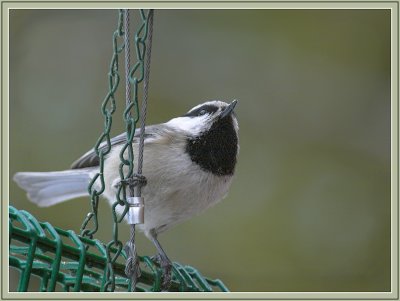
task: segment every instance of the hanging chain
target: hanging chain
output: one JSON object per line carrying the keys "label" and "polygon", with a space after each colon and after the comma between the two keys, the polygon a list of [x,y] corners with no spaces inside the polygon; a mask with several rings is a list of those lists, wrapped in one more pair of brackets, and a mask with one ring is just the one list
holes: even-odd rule
{"label": "hanging chain", "polygon": [[[139,153],[137,173],[142,174],[143,161],[144,149],[144,144],[145,128],[147,113],[147,106],[149,85],[150,69],[151,57],[152,41],[153,31],[154,9],[150,9],[148,17],[148,29],[147,50],[145,66],[145,76],[143,86],[143,93],[142,110],[140,115],[141,117],[141,122],[140,126],[141,126],[139,146]],[[137,196],[139,197],[141,196],[142,182],[139,182],[137,189]]]}
{"label": "hanging chain", "polygon": [[[113,226],[113,239],[106,245],[107,257],[106,281],[104,284],[104,290],[109,290],[114,291],[115,287],[115,276],[113,270],[113,266],[122,250],[122,244],[118,237],[118,225],[124,218],[128,211],[132,206],[128,200],[134,196],[135,185],[139,186],[144,185],[144,177],[140,174],[134,174],[134,161],[133,142],[137,124],[139,120],[139,84],[145,79],[145,68],[146,42],[148,37],[149,27],[149,16],[152,14],[150,9],[146,16],[144,9],[140,11],[140,19],[141,23],[135,33],[135,42],[136,62],[127,75],[129,82],[132,87],[133,96],[131,102],[129,97],[123,114],[126,127],[126,133],[127,137],[125,145],[122,148],[119,155],[121,162],[119,166],[120,184],[117,193],[117,199],[112,206]],[[131,290],[135,290],[136,280],[140,273],[139,269],[136,251],[134,244],[134,225],[132,225],[131,236],[127,250],[127,264],[126,271],[129,275],[131,279]],[[124,206],[124,210],[120,216],[117,215],[116,206]],[[124,15],[127,27],[128,25],[129,17]],[[130,86],[125,93],[130,95]],[[112,249],[114,253],[112,257]]]}
{"label": "hanging chain", "polygon": [[[141,274],[139,266],[139,262],[136,249],[135,240],[135,224],[131,224],[130,239],[125,246],[125,251],[127,256],[125,270],[125,274],[129,277],[130,281],[130,286],[128,289],[133,292],[136,291],[136,287],[137,281]],[[125,32],[125,66],[126,100],[126,106],[129,106],[131,101],[131,86],[129,78],[130,68],[130,17],[130,13],[129,9],[125,9],[125,20],[124,24]],[[127,215],[131,214],[128,210]],[[132,192],[130,192],[131,197],[132,196]],[[130,222],[128,218],[128,223]]]}
{"label": "hanging chain", "polygon": [[[140,28],[135,37],[135,41],[144,40],[145,46],[142,53],[139,52],[140,48],[136,48],[137,59],[140,64],[144,64],[144,74],[142,108],[140,118],[141,122],[138,155],[137,173],[133,175],[137,178],[135,187],[130,187],[130,195],[127,199],[130,207],[128,213],[128,222],[130,225],[130,238],[125,247],[127,258],[125,272],[130,279],[130,290],[135,292],[137,279],[140,275],[139,262],[136,250],[135,241],[135,225],[137,224],[144,223],[144,201],[141,195],[142,186],[145,185],[145,178],[142,174],[143,160],[145,127],[147,112],[147,105],[150,68],[153,24],[154,10],[150,9],[146,19],[141,18],[143,22],[146,21],[147,33],[147,37],[145,33],[142,39],[140,36]],[[130,93],[130,86],[131,80],[134,84],[136,79],[129,76],[127,76],[127,97],[128,97],[128,87]],[[129,10],[126,10],[125,21],[125,27],[129,28]],[[125,31],[125,44],[129,46],[129,41],[127,33]],[[129,56],[126,55],[126,66],[130,66]],[[130,98],[127,99],[127,108],[130,104]],[[143,11],[141,11],[141,16],[144,16]],[[145,60],[143,63],[143,56]],[[128,53],[126,49],[126,54]]]}
{"label": "hanging chain", "polygon": [[[135,33],[135,41],[136,59],[138,59],[129,73],[129,82],[131,83],[133,90],[133,94],[132,101],[128,103],[124,112],[124,118],[126,125],[127,141],[120,153],[120,158],[121,162],[119,171],[122,184],[119,188],[118,195],[118,200],[120,204],[126,204],[126,188],[128,181],[127,180],[134,177],[134,157],[132,144],[136,129],[137,122],[139,121],[139,85],[144,80],[145,74],[145,62],[144,62],[146,51],[146,43],[149,31],[149,17],[151,13],[151,9],[146,16],[144,10],[140,10],[140,15],[142,23]],[[134,193],[132,185],[128,185],[132,196]],[[127,172],[124,166],[128,167]],[[138,181],[139,186],[142,181]],[[125,212],[127,211],[127,206]]]}
{"label": "hanging chain", "polygon": [[[105,191],[104,170],[104,158],[111,150],[110,134],[112,122],[112,116],[116,109],[115,94],[120,81],[119,70],[119,55],[125,48],[127,65],[126,72],[127,83],[126,88],[127,104],[123,114],[126,127],[127,140],[120,153],[120,162],[119,172],[121,180],[116,197],[116,202],[112,205],[113,227],[112,239],[106,246],[107,264],[101,290],[106,291],[115,291],[115,277],[113,266],[121,253],[123,245],[118,236],[118,225],[123,220],[129,209],[129,198],[135,196],[141,197],[141,188],[144,183],[142,174],[144,133],[147,102],[151,42],[153,10],[149,10],[146,16],[144,10],[140,10],[140,16],[141,24],[135,34],[136,63],[131,70],[129,66],[130,54],[129,43],[129,15],[128,10],[120,9],[118,17],[118,25],[113,35],[113,54],[108,75],[109,79],[109,91],[102,104],[101,111],[104,118],[104,129],[96,143],[94,149],[99,159],[99,171],[90,182],[88,189],[91,199],[92,210],[85,219],[81,228],[81,236],[92,238],[98,230],[98,207],[99,197]],[[134,223],[131,227],[131,236],[128,243],[127,253],[128,257],[126,271],[131,279],[131,290],[135,290],[136,280],[140,273],[135,246],[134,247],[135,228]],[[141,122],[142,129],[140,134],[138,171],[137,175],[133,173],[134,166],[133,141],[139,116],[139,84],[144,81],[142,111],[143,116]],[[122,215],[118,216],[116,210],[116,206],[125,206]],[[133,185],[134,177],[138,177],[136,192]],[[131,84],[133,88],[133,96],[131,102]],[[100,149],[100,145],[105,143],[106,147]],[[89,221],[93,223],[92,227],[88,228]],[[148,55],[146,58],[146,47],[148,47]],[[126,35],[123,28],[125,23],[125,27]],[[125,42],[122,40],[125,34]]]}
{"label": "hanging chain", "polygon": [[[100,195],[104,192],[105,188],[104,173],[104,161],[105,157],[111,150],[110,134],[112,122],[112,114],[116,111],[115,94],[120,81],[118,58],[124,47],[123,41],[121,41],[123,34],[123,11],[119,9],[118,24],[117,28],[113,34],[113,53],[108,74],[109,80],[109,89],[108,93],[103,101],[101,108],[101,112],[104,117],[104,129],[96,143],[94,149],[99,159],[99,171],[92,179],[88,187],[88,191],[91,197],[91,202],[92,210],[86,217],[81,227],[81,236],[92,238],[98,229],[98,204]],[[100,144],[105,141],[107,147],[104,149],[100,149]],[[91,229],[87,228],[88,224],[92,219],[93,226]]]}

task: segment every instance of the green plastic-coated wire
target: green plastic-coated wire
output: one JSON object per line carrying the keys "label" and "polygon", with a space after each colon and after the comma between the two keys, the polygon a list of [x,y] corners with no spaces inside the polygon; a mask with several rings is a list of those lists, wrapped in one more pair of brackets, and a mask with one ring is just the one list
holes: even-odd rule
{"label": "green plastic-coated wire", "polygon": [[[91,238],[98,230],[98,209],[99,197],[105,191],[104,170],[104,161],[105,157],[111,150],[110,134],[112,123],[112,116],[116,109],[116,102],[115,95],[120,81],[119,70],[119,54],[123,51],[124,47],[123,41],[121,41],[123,34],[123,11],[119,10],[117,29],[113,32],[113,53],[109,69],[108,77],[109,79],[109,90],[103,101],[101,108],[101,112],[104,118],[104,128],[94,147],[95,152],[99,158],[99,171],[93,178],[88,186],[88,190],[91,197],[91,202],[92,210],[85,219],[81,227],[81,235]],[[101,149],[100,145],[104,142],[106,143],[106,147]],[[92,228],[88,228],[88,225],[91,220],[93,224]]]}
{"label": "green plastic-coated wire", "polygon": [[[11,268],[19,270],[20,273],[16,290],[22,292],[37,290],[49,292],[56,291],[74,291],[97,292],[104,291],[105,275],[108,263],[107,256],[107,250],[101,241],[77,235],[71,230],[67,231],[53,226],[47,222],[40,222],[32,215],[25,211],[9,206],[9,263]],[[228,291],[224,284],[219,280],[214,280],[203,277],[195,268],[174,263],[173,274],[173,279],[170,291],[191,291],[195,292]],[[147,256],[138,256],[142,272],[137,282],[136,291],[141,292],[155,292],[160,290],[162,270]],[[130,291],[130,279],[124,274],[125,266],[119,262],[113,262],[113,269],[115,280],[115,289],[119,291]],[[34,276],[40,280],[39,289],[30,287],[30,281]],[[126,253],[122,249],[121,256],[126,259]],[[115,255],[117,250],[112,248],[111,253]]]}

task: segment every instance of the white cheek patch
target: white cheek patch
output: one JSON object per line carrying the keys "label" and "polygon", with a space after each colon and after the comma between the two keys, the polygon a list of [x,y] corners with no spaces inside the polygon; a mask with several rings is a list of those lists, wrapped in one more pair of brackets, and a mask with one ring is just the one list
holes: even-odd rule
{"label": "white cheek patch", "polygon": [[165,124],[176,129],[191,133],[193,135],[199,134],[201,132],[207,130],[209,122],[208,119],[209,119],[209,115],[208,114],[196,117],[179,117],[172,119]]}

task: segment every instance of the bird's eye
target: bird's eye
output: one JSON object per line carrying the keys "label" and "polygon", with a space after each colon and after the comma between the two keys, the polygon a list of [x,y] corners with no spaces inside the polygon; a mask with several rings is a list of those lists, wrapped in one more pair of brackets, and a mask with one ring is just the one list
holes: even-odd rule
{"label": "bird's eye", "polygon": [[209,105],[205,105],[203,104],[202,106],[191,110],[184,115],[182,116],[187,117],[199,117],[208,114],[212,115],[213,114],[218,111],[218,107],[217,106]]}

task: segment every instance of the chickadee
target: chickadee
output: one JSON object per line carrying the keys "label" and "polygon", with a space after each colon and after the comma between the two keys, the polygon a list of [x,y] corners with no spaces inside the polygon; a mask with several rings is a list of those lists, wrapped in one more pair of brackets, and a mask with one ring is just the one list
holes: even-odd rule
{"label": "chickadee", "polygon": [[[171,274],[171,262],[157,240],[158,234],[185,220],[204,211],[225,197],[232,182],[239,149],[238,138],[238,124],[234,111],[237,101],[235,100],[229,104],[221,101],[209,101],[194,107],[181,117],[174,118],[163,124],[153,125],[145,127],[143,174],[147,180],[147,185],[142,188],[145,205],[144,223],[137,226],[157,247],[161,264],[164,269],[164,285],[169,285]],[[88,185],[99,170],[99,159],[93,149],[74,162],[69,170],[52,172],[20,172],[15,174],[14,181],[25,190],[30,201],[41,207],[48,207],[71,199],[88,195]],[[119,170],[120,159],[119,154],[126,141],[126,134],[122,133],[111,140],[112,149],[104,163],[105,196],[112,205],[116,200],[116,193],[120,179]],[[138,154],[139,134],[141,129],[137,129],[133,140],[134,153]],[[117,210],[123,211],[123,206],[117,206]]]}

